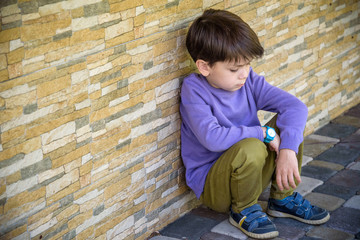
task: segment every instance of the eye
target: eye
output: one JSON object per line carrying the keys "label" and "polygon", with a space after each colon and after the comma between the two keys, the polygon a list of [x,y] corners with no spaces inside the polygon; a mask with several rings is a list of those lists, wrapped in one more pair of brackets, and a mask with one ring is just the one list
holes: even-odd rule
{"label": "eye", "polygon": [[237,73],[238,69],[230,69],[230,71],[235,73],[236,71]]}

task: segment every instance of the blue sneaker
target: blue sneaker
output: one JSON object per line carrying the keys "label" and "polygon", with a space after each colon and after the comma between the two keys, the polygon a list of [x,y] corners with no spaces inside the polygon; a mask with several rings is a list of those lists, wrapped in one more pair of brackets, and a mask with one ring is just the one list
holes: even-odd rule
{"label": "blue sneaker", "polygon": [[277,217],[289,217],[308,224],[317,225],[322,224],[328,221],[330,217],[329,213],[325,210],[316,206],[312,206],[308,200],[304,199],[300,194],[295,192],[291,195],[281,200],[278,200],[270,198],[268,202],[268,208],[267,212],[270,216]]}
{"label": "blue sneaker", "polygon": [[231,224],[238,228],[244,233],[248,236],[252,238],[262,239],[273,238],[277,237],[279,234],[275,226],[268,217],[262,210],[261,206],[257,204],[252,206],[245,209],[239,213],[234,213],[232,209],[231,209],[229,221]]}

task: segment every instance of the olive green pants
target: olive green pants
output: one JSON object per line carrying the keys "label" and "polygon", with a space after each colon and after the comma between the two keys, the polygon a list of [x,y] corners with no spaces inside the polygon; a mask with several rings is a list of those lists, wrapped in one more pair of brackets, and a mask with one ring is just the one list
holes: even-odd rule
{"label": "olive green pants", "polygon": [[[276,157],[276,153],[272,151],[261,141],[255,138],[248,138],[238,142],[222,154],[210,170],[207,176],[203,192],[200,198],[203,204],[216,211],[221,212],[228,212],[231,206],[234,212],[239,212],[246,208],[256,204],[260,195],[271,183],[270,198],[282,199],[292,194],[294,189],[280,191],[276,182],[275,170],[276,166],[275,161]],[[299,171],[301,170],[302,157],[303,151],[303,142],[299,148],[297,156],[298,161]],[[276,116],[267,125],[274,128],[279,134],[279,130],[276,126]]]}

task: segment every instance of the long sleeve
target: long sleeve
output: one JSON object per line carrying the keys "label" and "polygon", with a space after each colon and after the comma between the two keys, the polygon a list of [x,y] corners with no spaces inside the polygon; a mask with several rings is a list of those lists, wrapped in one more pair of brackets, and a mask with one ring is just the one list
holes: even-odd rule
{"label": "long sleeve", "polygon": [[[277,122],[277,126],[280,130],[280,136],[281,142],[280,149],[285,149],[283,148],[291,149],[297,152],[299,146],[303,140],[303,134],[307,119],[308,111],[307,106],[294,96],[287,92],[271,85],[265,81],[263,77],[257,76],[259,80],[251,82],[255,85],[252,87],[258,110],[259,109],[268,111],[278,113]],[[251,72],[253,76],[257,73]]]}

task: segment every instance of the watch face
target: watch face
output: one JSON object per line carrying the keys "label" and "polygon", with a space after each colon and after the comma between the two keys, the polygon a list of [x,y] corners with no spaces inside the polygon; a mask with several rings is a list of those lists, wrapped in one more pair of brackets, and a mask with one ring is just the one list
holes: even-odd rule
{"label": "watch face", "polygon": [[268,129],[267,134],[271,137],[275,137],[276,133],[274,129]]}

